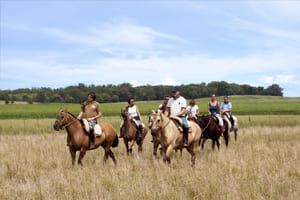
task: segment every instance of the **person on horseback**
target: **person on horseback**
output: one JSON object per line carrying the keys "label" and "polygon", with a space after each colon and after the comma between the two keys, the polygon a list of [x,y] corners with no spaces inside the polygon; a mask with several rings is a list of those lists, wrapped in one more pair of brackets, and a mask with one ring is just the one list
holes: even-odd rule
{"label": "person on horseback", "polygon": [[166,110],[168,102],[170,98],[169,94],[168,96],[167,94],[164,99],[163,105],[162,103],[158,108],[157,112],[160,112],[158,113],[163,112],[163,114],[165,110]]}
{"label": "person on horseback", "polygon": [[132,97],[128,99],[128,104],[130,104],[126,107],[128,110],[129,116],[135,120],[138,124],[137,133],[137,137],[143,137],[143,127],[142,118],[139,111],[138,107],[135,105],[134,104],[134,97],[133,99]]}
{"label": "person on horseback", "polygon": [[226,113],[228,113],[230,117],[229,118],[229,119],[232,124],[232,128],[234,125],[234,121],[231,113],[232,109],[232,105],[231,102],[228,101],[228,96],[225,96],[224,98],[224,102],[222,102],[221,107],[223,114]]}
{"label": "person on horseback", "polygon": [[89,132],[90,142],[90,149],[94,149],[95,147],[95,139],[94,128],[97,123],[97,119],[100,118],[101,118],[102,114],[100,105],[101,104],[96,101],[96,96],[95,92],[89,92],[88,95],[88,100],[82,103],[82,109],[77,118],[80,120],[82,119],[82,115],[85,114],[85,117],[88,122],[89,122],[90,134]]}
{"label": "person on horseback", "polygon": [[188,108],[187,106],[188,117],[191,118],[196,118],[197,116],[198,114],[199,116],[199,108],[196,104],[195,106],[195,101],[193,98],[190,102]]}
{"label": "person on horseback", "polygon": [[172,90],[172,95],[173,97],[169,99],[165,113],[165,115],[170,117],[171,118],[178,117],[182,120],[183,128],[183,147],[188,147],[188,124],[187,120],[185,116],[186,112],[186,100],[184,97],[180,96],[180,90],[178,87],[174,87]]}
{"label": "person on horseback", "polygon": [[219,104],[216,100],[216,98],[215,94],[212,94],[212,98],[210,102],[208,102],[208,111],[209,115],[214,116],[218,119],[219,123],[220,133],[221,131],[221,136],[223,136],[223,121],[221,117],[222,111]]}

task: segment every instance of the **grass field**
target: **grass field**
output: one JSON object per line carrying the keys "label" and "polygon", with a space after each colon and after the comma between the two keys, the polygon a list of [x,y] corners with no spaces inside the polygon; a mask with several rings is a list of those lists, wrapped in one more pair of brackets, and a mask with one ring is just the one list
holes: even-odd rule
{"label": "grass field", "polygon": [[[300,98],[287,98],[283,97],[261,96],[234,96],[230,98],[231,103],[232,101],[234,111],[232,112],[236,115],[271,115],[278,114],[283,115],[300,114]],[[60,108],[68,108],[68,111],[77,115],[80,111],[80,104],[69,104],[51,103],[49,104],[18,104],[0,105],[0,119],[8,119],[17,118],[21,119],[40,118],[54,118],[58,112]],[[101,104],[102,111],[104,116],[119,116],[121,108],[127,106],[127,103],[109,103],[105,104]],[[156,109],[160,105],[161,101],[152,101],[150,102],[136,102],[139,108],[142,115],[147,115],[150,109]],[[205,98],[201,99],[197,99],[196,103],[199,107],[201,114],[207,114],[207,103],[209,100],[209,98]],[[218,101],[223,101],[220,97]]]}
{"label": "grass field", "polygon": [[[103,166],[104,149],[98,149],[87,153],[83,160],[84,167],[72,166],[68,149],[66,145],[66,131],[55,132],[52,127],[55,116],[60,108],[68,107],[70,112],[77,114],[81,105],[71,104],[0,105],[0,199],[47,199],[51,200],[56,199],[70,200],[85,199],[207,199],[215,200],[224,199],[278,199],[287,200],[300,199],[300,117],[299,98],[265,97],[231,97],[235,112],[241,126],[238,132],[238,141],[231,140],[227,149],[222,141],[221,151],[212,151],[210,140],[206,143],[204,152],[198,149],[195,168],[190,167],[190,155],[184,150],[182,157],[179,153],[173,153],[171,168],[164,164],[161,157],[157,159],[152,156],[151,134],[147,134],[142,151],[139,155],[135,144],[133,156],[127,156],[124,145],[121,139],[118,147],[113,149],[119,166],[114,166],[111,160]],[[126,103],[102,104],[104,116],[101,120],[112,124],[119,133],[120,120],[119,111]],[[147,126],[147,115],[149,109],[156,108],[160,102],[137,102],[144,116],[143,120]],[[201,99],[196,101],[202,112],[206,111],[206,103],[209,99]]]}
{"label": "grass field", "polygon": [[173,153],[171,168],[164,164],[161,158],[157,159],[152,156],[152,145],[150,141],[151,137],[147,134],[143,153],[138,155],[136,146],[134,146],[134,154],[128,157],[125,152],[125,148],[122,142],[114,150],[119,166],[114,166],[111,160],[103,166],[103,150],[100,149],[87,153],[83,161],[84,167],[72,166],[66,143],[66,133],[23,134],[17,135],[0,135],[0,199],[65,199],[156,199],[250,199],[299,199],[300,193],[300,134],[299,136],[300,126],[288,127],[263,127],[258,126],[249,128],[240,128],[237,142],[231,141],[227,150],[222,143],[220,152],[211,150],[210,141],[206,143],[204,152],[198,151],[195,168],[191,168],[189,155],[185,150],[181,158],[179,153]]}

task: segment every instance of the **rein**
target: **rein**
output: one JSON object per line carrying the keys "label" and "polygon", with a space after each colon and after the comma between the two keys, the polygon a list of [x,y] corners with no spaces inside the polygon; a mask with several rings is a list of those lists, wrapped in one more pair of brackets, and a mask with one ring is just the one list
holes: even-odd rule
{"label": "rein", "polygon": [[202,133],[205,132],[209,125],[211,121],[211,118],[209,118],[209,121],[205,128],[203,129]]}
{"label": "rein", "polygon": [[[70,121],[72,122],[67,123],[67,124],[62,126],[61,129],[63,129],[69,126],[75,122],[75,120]],[[64,122],[65,118],[62,120],[62,124]],[[68,117],[69,117],[69,116],[68,115]]]}

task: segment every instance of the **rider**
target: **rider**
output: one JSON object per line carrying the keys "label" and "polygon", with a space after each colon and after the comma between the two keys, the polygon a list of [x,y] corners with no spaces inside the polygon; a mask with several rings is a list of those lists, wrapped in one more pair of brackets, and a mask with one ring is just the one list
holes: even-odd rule
{"label": "rider", "polygon": [[97,119],[101,117],[102,115],[100,105],[96,100],[96,96],[95,92],[89,92],[88,95],[88,100],[82,103],[82,109],[77,118],[80,120],[82,117],[83,113],[84,113],[87,120],[89,122],[90,132],[89,136],[90,140],[90,149],[96,148],[95,147],[95,142],[94,127],[97,122]]}
{"label": "rider", "polygon": [[226,113],[228,113],[230,117],[230,121],[231,121],[233,127],[234,122],[233,124],[233,118],[231,113],[232,109],[232,105],[231,102],[228,101],[228,96],[225,96],[224,98],[224,102],[222,102],[221,107],[223,114]]}
{"label": "rider", "polygon": [[185,116],[186,112],[186,100],[184,97],[180,96],[180,90],[178,87],[174,87],[172,90],[172,95],[173,97],[169,99],[167,106],[167,108],[165,112],[166,116],[168,116],[171,118],[177,117],[181,118],[183,125],[183,147],[188,147],[188,124],[187,120]]}
{"label": "rider", "polygon": [[216,100],[216,98],[215,94],[212,94],[212,98],[210,102],[208,102],[208,111],[209,115],[211,115],[217,117],[219,122],[219,127],[221,131],[221,136],[223,136],[223,121],[221,117],[220,117],[222,112],[221,111],[220,105],[219,104]]}
{"label": "rider", "polygon": [[166,110],[168,102],[170,98],[169,94],[168,96],[167,94],[164,99],[163,105],[162,103],[158,108],[157,112],[160,112],[158,113],[163,112],[163,114],[165,110]]}
{"label": "rider", "polygon": [[187,106],[188,116],[189,118],[193,118],[197,116],[198,114],[199,116],[199,108],[196,104],[195,106],[195,101],[193,98],[190,102],[188,108]]}
{"label": "rider", "polygon": [[134,97],[133,99],[132,97],[128,99],[128,104],[130,104],[126,107],[128,110],[128,112],[130,117],[135,119],[138,124],[137,135],[138,137],[142,137],[143,130],[143,126],[142,119],[138,108],[135,104],[134,106]]}

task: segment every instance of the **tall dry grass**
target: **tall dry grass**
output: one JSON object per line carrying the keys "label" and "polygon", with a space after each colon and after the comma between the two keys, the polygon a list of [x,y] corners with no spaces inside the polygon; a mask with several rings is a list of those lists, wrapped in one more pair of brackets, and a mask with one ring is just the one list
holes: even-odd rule
{"label": "tall dry grass", "polygon": [[66,142],[66,133],[22,134],[12,135],[8,134],[0,136],[0,199],[118,199],[260,199],[299,199],[300,193],[300,126],[286,127],[258,127],[240,128],[238,142],[231,141],[228,150],[222,142],[220,153],[212,150],[208,141],[203,152],[198,150],[195,169],[190,167],[190,155],[184,150],[182,158],[179,153],[173,153],[171,168],[164,164],[161,158],[157,159],[152,156],[152,146],[150,134],[146,137],[143,153],[137,154],[137,147],[135,146],[133,156],[126,156],[124,144],[120,142],[119,147],[113,150],[118,161],[118,166],[114,166],[111,159],[103,166],[103,149],[88,152],[83,160],[84,167],[72,166]]}

